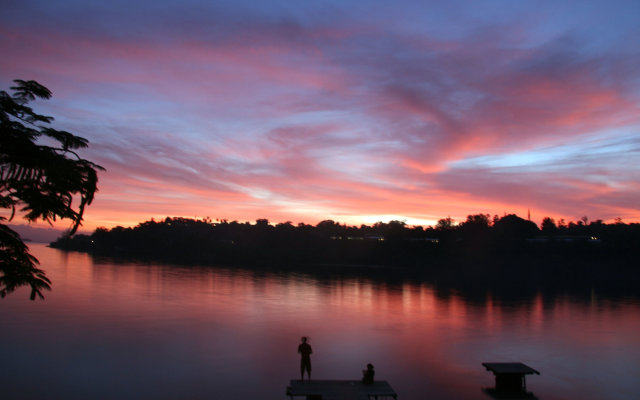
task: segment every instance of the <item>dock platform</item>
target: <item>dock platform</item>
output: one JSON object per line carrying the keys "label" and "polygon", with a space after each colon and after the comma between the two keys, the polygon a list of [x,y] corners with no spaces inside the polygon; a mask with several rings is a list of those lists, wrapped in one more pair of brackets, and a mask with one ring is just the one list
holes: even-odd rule
{"label": "dock platform", "polygon": [[365,384],[358,380],[313,380],[309,381],[291,380],[290,384],[287,388],[287,395],[291,398],[300,396],[310,400],[352,400],[391,399],[389,398],[397,399],[397,394],[387,381],[375,381],[370,384]]}
{"label": "dock platform", "polygon": [[486,370],[494,373],[495,379],[495,388],[484,389],[485,393],[489,394],[495,398],[501,398],[537,399],[532,393],[527,391],[525,376],[535,374],[540,375],[540,372],[520,362],[501,362],[497,363],[482,363]]}

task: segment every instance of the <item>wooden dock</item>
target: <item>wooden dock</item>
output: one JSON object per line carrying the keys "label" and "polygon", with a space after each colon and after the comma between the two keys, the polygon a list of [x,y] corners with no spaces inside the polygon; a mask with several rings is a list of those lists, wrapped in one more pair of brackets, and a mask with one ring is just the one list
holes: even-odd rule
{"label": "wooden dock", "polygon": [[387,381],[375,381],[371,384],[365,384],[358,380],[313,380],[309,381],[291,380],[290,384],[287,388],[287,395],[292,399],[299,396],[311,400],[353,400],[388,399],[390,398],[397,399],[397,394]]}
{"label": "wooden dock", "polygon": [[487,388],[482,390],[487,394],[497,399],[537,399],[532,393],[527,391],[525,376],[535,374],[540,375],[540,372],[522,363],[516,362],[500,362],[498,363],[481,363],[487,370],[494,373],[496,383],[495,388]]}

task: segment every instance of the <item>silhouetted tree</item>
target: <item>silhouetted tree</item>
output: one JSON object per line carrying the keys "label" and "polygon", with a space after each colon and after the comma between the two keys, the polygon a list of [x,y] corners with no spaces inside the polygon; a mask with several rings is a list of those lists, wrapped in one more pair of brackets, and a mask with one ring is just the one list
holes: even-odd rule
{"label": "silhouetted tree", "polygon": [[558,228],[556,226],[554,219],[553,219],[549,217],[545,217],[542,222],[541,225],[541,232],[547,235],[553,235],[557,232]]}
{"label": "silhouetted tree", "polygon": [[464,247],[464,251],[474,257],[476,257],[488,250],[487,245],[490,240],[489,234],[490,230],[490,214],[476,214],[474,215],[468,215],[466,220],[458,226],[458,238],[463,242],[458,245]]}
{"label": "silhouetted tree", "polygon": [[437,230],[445,231],[453,229],[455,227],[454,222],[454,220],[450,217],[449,217],[438,220],[436,227]]}
{"label": "silhouetted tree", "polygon": [[343,227],[338,223],[332,220],[324,220],[319,222],[316,226],[317,229],[323,237],[338,236],[345,232],[344,231]]}
{"label": "silhouetted tree", "polygon": [[[468,266],[466,272],[499,273],[510,271],[518,274],[524,270],[519,266],[515,269],[507,266],[536,264],[536,268],[546,268],[545,265],[556,266],[559,261],[568,267],[566,271],[570,276],[571,267],[604,260],[600,265],[610,268],[612,259],[629,270],[635,270],[640,251],[637,245],[640,241],[640,224],[605,224],[600,221],[591,222],[588,226],[572,224],[572,228],[564,227],[560,240],[547,242],[532,240],[539,232],[537,225],[514,215],[506,215],[490,225],[486,216],[471,216],[463,224],[447,229],[408,227],[402,222],[377,223],[372,226],[351,227],[329,220],[323,221],[314,226],[301,223],[295,226],[289,222],[271,225],[265,220],[257,224],[232,222],[213,223],[182,218],[167,218],[163,220],[143,222],[132,228],[115,227],[109,230],[98,228],[91,236],[79,235],[52,243],[52,247],[89,252],[96,255],[150,259],[182,264],[249,265],[258,267],[342,264],[367,264],[416,267],[416,271],[440,273],[438,265]],[[470,227],[479,228],[480,235],[469,235]],[[544,226],[553,226],[550,218]],[[546,272],[555,273],[552,267]]]}
{"label": "silhouetted tree", "polygon": [[401,238],[407,236],[406,222],[402,221],[392,220],[387,223],[381,222],[377,222],[373,227],[375,234],[387,239],[396,239]]}
{"label": "silhouetted tree", "polygon": [[[77,149],[87,147],[88,140],[70,133],[45,126],[53,121],[53,117],[37,114],[27,104],[37,98],[48,99],[52,96],[50,90],[34,81],[13,80],[16,85],[11,87],[13,95],[0,90],[0,207],[11,210],[9,219],[1,216],[0,220],[12,220],[18,209],[29,222],[42,220],[50,223],[58,218],[72,220],[72,225],[66,236],[73,235],[82,222],[85,207],[91,203],[97,190],[97,170],[104,170],[100,166],[82,158],[76,153]],[[43,270],[36,267],[39,261],[28,253],[28,248],[17,233],[4,225],[0,226],[0,296],[4,297],[21,285],[31,286],[31,300],[35,299],[36,295],[43,299],[42,289],[50,289],[50,281]],[[74,199],[78,201],[75,206]]]}
{"label": "silhouetted tree", "polygon": [[474,235],[483,234],[487,232],[490,226],[490,214],[476,214],[474,215],[468,215],[466,221],[461,224],[461,229],[465,234],[469,234]]}
{"label": "silhouetted tree", "polygon": [[539,232],[538,227],[531,221],[521,218],[514,214],[510,214],[503,217],[493,225],[494,231],[497,236],[503,240],[510,240],[508,241],[520,240],[533,237]]}

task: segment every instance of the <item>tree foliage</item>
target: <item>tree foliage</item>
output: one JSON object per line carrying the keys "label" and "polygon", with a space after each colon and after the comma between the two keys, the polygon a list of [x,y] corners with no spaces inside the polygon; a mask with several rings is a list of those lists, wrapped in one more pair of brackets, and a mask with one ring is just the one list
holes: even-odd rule
{"label": "tree foliage", "polygon": [[[14,80],[15,86],[11,86],[12,94],[0,90],[0,207],[8,211],[6,216],[0,216],[0,221],[11,221],[18,212],[31,222],[40,220],[51,223],[57,219],[69,219],[73,222],[66,235],[72,236],[81,224],[85,207],[91,203],[97,190],[97,170],[104,170],[101,166],[80,157],[76,151],[88,146],[88,140],[68,132],[46,126],[53,121],[53,117],[37,114],[28,104],[37,98],[50,99],[51,91],[35,81]],[[28,249],[18,234],[5,225],[0,223],[0,296],[4,297],[20,286],[27,285],[31,286],[31,299],[35,299],[36,295],[43,299],[42,289],[50,289],[50,281],[37,266],[39,261],[28,253]]]}
{"label": "tree foliage", "polygon": [[639,252],[637,244],[640,237],[640,224],[605,224],[601,221],[593,221],[588,226],[571,223],[553,235],[544,234],[533,222],[511,214],[493,218],[490,224],[488,214],[468,215],[466,222],[454,225],[449,217],[435,227],[409,227],[402,221],[378,222],[373,225],[349,226],[330,220],[323,220],[315,226],[300,223],[295,225],[290,222],[271,224],[265,219],[258,219],[255,224],[223,220],[216,222],[183,218],[167,218],[161,221],[150,220],[133,227],[98,228],[92,235],[76,235],[71,239],[63,237],[50,245],[56,248],[87,252],[99,256],[138,259],[197,265],[252,265],[256,266],[327,265],[373,265],[426,267],[436,265],[492,265],[498,268],[520,264],[551,265],[562,260],[574,264],[606,261],[602,265],[608,268],[609,264],[630,265],[629,261],[637,260]]}

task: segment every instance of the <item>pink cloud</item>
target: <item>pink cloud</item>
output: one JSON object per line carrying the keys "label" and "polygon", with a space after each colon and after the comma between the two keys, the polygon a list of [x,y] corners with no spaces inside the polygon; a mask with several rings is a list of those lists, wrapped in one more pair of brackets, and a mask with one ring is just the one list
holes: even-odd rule
{"label": "pink cloud", "polygon": [[[386,30],[386,26],[368,23],[274,21],[254,15],[215,16],[212,26],[191,24],[204,18],[192,13],[184,22],[173,22],[158,31],[156,18],[127,37],[128,19],[122,35],[89,30],[93,34],[77,35],[51,24],[29,30],[9,24],[0,29],[3,53],[12,54],[4,60],[2,77],[31,76],[54,89],[53,109],[61,122],[92,140],[88,155],[109,169],[101,178],[101,191],[91,211],[93,219],[116,221],[119,212],[128,222],[136,215],[203,215],[250,220],[260,217],[290,219],[291,212],[309,221],[324,212],[337,216],[361,215],[460,216],[475,212],[521,212],[530,207],[550,215],[569,216],[573,212],[607,216],[638,216],[632,184],[634,171],[623,173],[609,162],[601,170],[574,155],[562,161],[577,163],[574,169],[544,164],[558,169],[553,173],[530,165],[519,169],[460,166],[456,164],[487,155],[500,157],[527,150],[579,143],[602,130],[626,129],[635,132],[640,124],[640,101],[634,89],[638,70],[628,66],[636,59],[614,49],[591,55],[580,40],[551,40],[533,46],[525,28],[479,29],[458,37],[438,38]],[[587,174],[611,180],[607,183],[588,178]]]}

